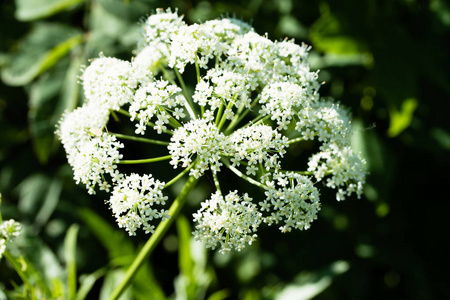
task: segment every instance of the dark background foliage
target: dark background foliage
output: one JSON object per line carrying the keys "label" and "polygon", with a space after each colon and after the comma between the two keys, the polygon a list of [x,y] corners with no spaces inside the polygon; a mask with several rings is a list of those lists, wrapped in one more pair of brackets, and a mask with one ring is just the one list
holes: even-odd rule
{"label": "dark background foliage", "polygon": [[[39,0],[17,0],[0,2],[0,191],[3,195],[2,212],[4,219],[13,218],[25,224],[29,238],[40,241],[61,259],[64,235],[71,224],[79,224],[77,259],[79,273],[90,273],[107,265],[109,272],[120,264],[111,263],[111,258],[123,256],[113,253],[105,244],[106,228],[102,239],[90,213],[95,212],[108,224],[115,226],[111,214],[103,203],[104,196],[89,197],[83,188],[75,185],[63,151],[54,135],[54,127],[64,109],[73,109],[81,100],[81,90],[77,82],[80,66],[100,53],[129,60],[139,34],[139,20],[159,7],[175,6],[189,24],[229,15],[251,22],[257,32],[278,40],[288,37],[311,45],[310,64],[313,69],[321,69],[320,78],[326,83],[321,90],[322,95],[334,97],[353,110],[354,145],[367,158],[369,175],[364,197],[338,203],[325,191],[322,196],[323,207],[318,219],[308,231],[281,235],[275,227],[260,230],[259,242],[244,252],[224,257],[210,252],[208,261],[213,283],[205,294],[224,289],[231,299],[273,298],[275,292],[289,285],[299,294],[309,284],[321,292],[314,299],[450,299],[447,224],[449,204],[450,133],[448,113],[450,105],[450,4],[442,0],[379,0],[305,1],[283,0],[220,1],[96,0],[87,1]],[[174,278],[178,275],[177,232],[174,227],[151,259],[156,278],[167,296],[174,292]],[[11,289],[11,280],[19,282],[4,259],[0,263],[0,289]],[[194,211],[199,200],[205,198],[209,183],[206,179],[185,210],[186,217]],[[117,229],[110,235],[130,249],[147,239],[145,235],[130,240]],[[90,296],[95,299],[106,279],[97,282]]]}

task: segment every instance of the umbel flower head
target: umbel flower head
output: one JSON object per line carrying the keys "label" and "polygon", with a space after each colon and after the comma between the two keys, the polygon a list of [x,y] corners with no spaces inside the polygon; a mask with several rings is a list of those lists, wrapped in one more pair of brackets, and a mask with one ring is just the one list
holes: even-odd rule
{"label": "umbel flower head", "polygon": [[[82,107],[63,115],[57,130],[74,173],[75,182],[84,184],[92,195],[98,190],[112,191],[111,198],[107,200],[119,224],[132,236],[140,229],[153,233],[152,219],[170,217],[163,204],[172,202],[162,193],[166,188],[186,174],[198,180],[206,173],[213,177],[216,189],[194,216],[195,226],[194,237],[205,242],[206,246],[225,252],[235,249],[240,250],[255,240],[260,224],[275,225],[283,232],[308,229],[320,210],[320,195],[317,182],[323,181],[323,186],[336,190],[336,200],[342,200],[351,195],[361,196],[366,176],[363,159],[350,148],[351,123],[349,112],[336,101],[322,98],[319,93],[318,72],[311,71],[307,62],[309,46],[295,44],[292,40],[273,41],[256,33],[251,26],[239,20],[226,18],[188,26],[176,12],[159,9],[142,24],[142,36],[133,59],[126,61],[100,55],[85,68],[81,78],[85,93],[85,102]],[[179,174],[167,183],[160,181],[158,168],[149,168],[146,174],[126,173],[119,164],[148,163],[165,160],[169,168],[181,170]],[[245,191],[221,191],[221,173],[227,167],[236,177],[261,189],[260,195],[250,195]],[[318,150],[311,155],[305,165],[284,165],[291,145],[299,146],[307,140],[314,140]],[[150,153],[147,159],[123,160],[129,140],[136,142],[151,143],[160,154],[165,148],[166,155],[156,157]],[[134,126],[134,136],[108,131],[108,123],[127,118]],[[122,123],[115,122],[114,129]]]}

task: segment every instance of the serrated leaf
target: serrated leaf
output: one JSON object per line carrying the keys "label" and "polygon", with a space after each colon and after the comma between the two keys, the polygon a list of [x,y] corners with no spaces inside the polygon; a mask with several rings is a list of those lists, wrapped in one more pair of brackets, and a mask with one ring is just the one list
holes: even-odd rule
{"label": "serrated leaf", "polygon": [[20,21],[30,21],[47,17],[51,16],[59,12],[71,9],[76,5],[85,1],[86,0],[15,0],[16,8],[15,17]]}
{"label": "serrated leaf", "polygon": [[18,44],[18,51],[10,56],[8,63],[2,70],[2,79],[6,84],[14,86],[21,86],[29,83],[40,74],[53,66],[75,46],[83,42],[83,36],[79,31],[67,26],[59,24],[54,24],[45,23],[36,25],[34,29]]}

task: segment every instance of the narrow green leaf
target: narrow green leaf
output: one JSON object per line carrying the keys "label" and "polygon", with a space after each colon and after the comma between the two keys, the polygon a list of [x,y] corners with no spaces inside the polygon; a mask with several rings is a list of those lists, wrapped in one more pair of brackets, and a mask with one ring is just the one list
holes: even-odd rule
{"label": "narrow green leaf", "polygon": [[229,291],[225,290],[220,290],[216,292],[215,292],[208,297],[207,300],[223,300],[228,298],[229,296]]}
{"label": "narrow green leaf", "polygon": [[72,224],[69,228],[66,235],[64,243],[64,255],[66,263],[67,284],[68,292],[67,290],[68,299],[72,300],[75,299],[77,286],[76,256],[77,238],[79,227],[77,224]]}
{"label": "narrow green leaf", "polygon": [[134,248],[130,240],[127,239],[123,231],[119,231],[115,229],[92,210],[85,208],[81,208],[78,212],[85,223],[107,250],[111,261],[114,263],[125,266],[130,264],[134,257]]}
{"label": "narrow green leaf", "polygon": [[59,12],[71,9],[76,5],[85,1],[86,0],[15,0],[16,8],[15,17],[20,21],[30,21],[47,17],[51,16]]}
{"label": "narrow green leaf", "polygon": [[85,300],[88,294],[91,290],[97,280],[105,275],[106,272],[105,269],[100,269],[93,273],[86,275],[84,275],[80,276],[80,286],[77,293],[76,298],[76,300]]}
{"label": "narrow green leaf", "polygon": [[[121,282],[123,278],[125,273],[124,271],[119,269],[120,270],[115,270],[108,272],[108,273],[105,277],[105,279],[102,288],[101,288],[99,300],[106,300],[110,298],[110,296],[117,285]],[[125,290],[118,299],[119,300],[129,300],[133,299],[132,297],[131,288],[129,287],[125,289]]]}
{"label": "narrow green leaf", "polygon": [[178,234],[179,244],[179,263],[180,271],[186,276],[193,280],[193,266],[194,264],[191,257],[190,245],[191,235],[191,229],[189,223],[187,219],[184,215],[180,215],[177,219],[176,222]]}

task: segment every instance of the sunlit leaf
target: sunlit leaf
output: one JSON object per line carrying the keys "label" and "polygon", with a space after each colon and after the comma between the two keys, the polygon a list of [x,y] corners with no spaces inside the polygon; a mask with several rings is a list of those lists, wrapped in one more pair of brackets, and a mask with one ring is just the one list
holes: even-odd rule
{"label": "sunlit leaf", "polygon": [[290,37],[302,39],[306,38],[308,34],[308,30],[294,17],[290,15],[286,15],[282,17],[281,18],[278,25],[278,27],[282,34]]}
{"label": "sunlit leaf", "polygon": [[46,194],[35,218],[35,226],[39,228],[46,224],[52,215],[56,208],[59,201],[62,189],[62,183],[59,177],[55,176],[51,181],[47,188]]}
{"label": "sunlit leaf", "polygon": [[409,127],[413,119],[413,115],[418,105],[417,99],[413,98],[408,98],[403,101],[400,112],[395,107],[391,107],[389,111],[390,117],[390,126],[388,130],[388,136],[393,137],[397,136],[402,132]]}
{"label": "sunlit leaf", "polygon": [[330,286],[333,280],[336,276],[346,272],[349,268],[349,264],[344,261],[338,261],[319,271],[307,274],[305,273],[300,274],[296,279],[296,283],[287,285],[275,298],[277,300],[288,300],[292,299],[301,300],[305,300],[314,298],[317,295],[321,293]]}
{"label": "sunlit leaf", "polygon": [[[109,272],[108,273],[105,277],[105,279],[101,289],[100,294],[99,300],[108,300],[116,287],[122,280],[124,276],[124,271],[119,269],[118,270],[114,270]],[[129,300],[133,299],[132,296],[131,289],[129,286],[121,295],[118,299],[119,300]]]}
{"label": "sunlit leaf", "polygon": [[111,260],[121,264],[122,265],[129,265],[134,257],[134,248],[130,240],[127,240],[124,232],[119,231],[113,228],[109,224],[93,211],[86,208],[80,208],[79,213],[85,223],[106,249]]}
{"label": "sunlit leaf", "polygon": [[72,8],[76,5],[85,1],[86,0],[16,0],[16,10],[15,15],[18,20],[23,21],[30,21],[51,16],[61,11],[67,10]]}
{"label": "sunlit leaf", "polygon": [[76,292],[77,286],[77,281],[76,258],[77,236],[78,235],[79,227],[77,224],[74,224],[69,227],[64,242],[64,256],[66,265],[67,283],[68,293],[67,295],[68,299],[75,299]]}
{"label": "sunlit leaf", "polygon": [[228,299],[230,292],[226,290],[220,290],[216,292],[215,292],[208,297],[207,300],[221,300]]}
{"label": "sunlit leaf", "polygon": [[322,14],[320,18],[310,27],[309,36],[313,45],[314,49],[329,53],[342,54],[353,54],[367,52],[366,47],[362,42],[357,40],[353,37],[342,33],[341,23],[337,17],[332,14],[328,7],[323,4]]}
{"label": "sunlit leaf", "polygon": [[128,1],[120,0],[97,0],[103,7],[106,10],[110,13],[122,19],[126,19],[132,21],[137,21],[145,15],[151,13],[154,8],[157,1],[153,0]]}
{"label": "sunlit leaf", "polygon": [[106,272],[104,268],[90,274],[80,276],[80,286],[77,292],[76,299],[77,300],[82,300],[86,299],[87,296],[98,279],[99,279],[104,276],[105,272]]}
{"label": "sunlit leaf", "polygon": [[34,215],[34,213],[38,211],[46,194],[46,192],[50,183],[50,179],[46,176],[41,174],[35,174],[31,175],[21,182],[17,187],[19,194],[19,200],[18,207],[20,212],[25,215]]}
{"label": "sunlit leaf", "polygon": [[60,24],[41,23],[36,25],[32,31],[21,41],[18,47],[18,51],[10,56],[8,63],[2,70],[2,79],[6,84],[14,86],[24,85],[30,82],[40,74],[53,66],[74,47],[83,41],[83,37],[79,31],[67,26]]}

